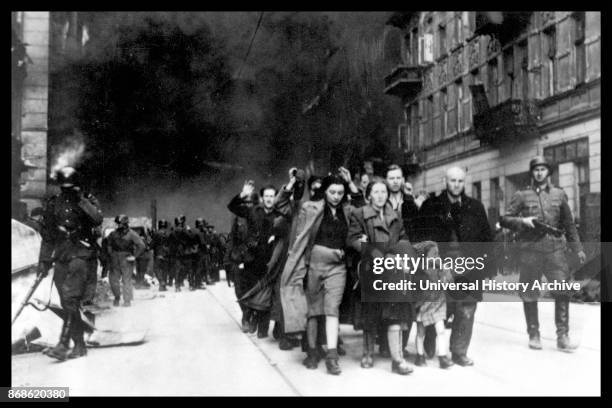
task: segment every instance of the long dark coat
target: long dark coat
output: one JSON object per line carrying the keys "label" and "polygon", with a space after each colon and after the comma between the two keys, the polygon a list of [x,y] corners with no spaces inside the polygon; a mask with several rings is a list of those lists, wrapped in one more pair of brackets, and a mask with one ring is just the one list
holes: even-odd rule
{"label": "long dark coat", "polygon": [[[363,234],[367,235],[369,243],[385,244],[385,248],[391,248],[401,241],[408,241],[408,237],[405,231],[403,221],[388,202],[383,211],[384,221],[371,205],[367,205],[352,212],[347,240],[347,244],[360,253],[365,249],[360,240]],[[361,312],[361,319],[364,329],[374,331],[383,323],[391,321],[405,325],[412,321],[412,304],[405,302],[379,302],[363,302]],[[366,270],[360,273],[368,273]]]}

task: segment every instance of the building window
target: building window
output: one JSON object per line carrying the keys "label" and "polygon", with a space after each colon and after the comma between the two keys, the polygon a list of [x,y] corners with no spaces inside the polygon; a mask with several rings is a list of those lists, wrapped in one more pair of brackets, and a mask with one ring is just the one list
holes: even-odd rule
{"label": "building window", "polygon": [[490,60],[488,64],[487,75],[487,92],[488,96],[489,106],[495,106],[498,102],[497,88],[498,84],[498,68],[497,59],[495,58]]}
{"label": "building window", "polygon": [[474,182],[472,186],[472,198],[477,199],[475,200],[481,201],[482,199],[481,182]]}
{"label": "building window", "polygon": [[556,81],[557,87],[554,91],[563,91],[569,89],[572,85],[571,59],[572,43],[571,38],[572,40],[572,19],[566,19],[558,24],[558,29],[556,37],[556,74],[557,76]]}
{"label": "building window", "polygon": [[446,137],[451,136],[457,133],[458,115],[460,101],[459,96],[459,88],[462,86],[460,81],[453,84],[449,85],[448,92],[447,115],[447,122]]}
{"label": "building window", "polygon": [[469,89],[469,84],[467,80],[462,83],[462,89],[460,98],[459,98],[461,105],[459,123],[460,121],[460,129],[463,131],[467,131],[471,127],[472,121],[472,108],[471,93]]}
{"label": "building window", "polygon": [[428,96],[430,97],[425,98],[420,101],[421,109],[420,115],[421,121],[420,141],[419,145],[425,147],[429,145],[433,140],[433,96]]}
{"label": "building window", "polygon": [[574,26],[574,36],[575,56],[576,78],[577,84],[585,82],[586,66],[585,43],[585,12],[576,12],[572,15]]}
{"label": "building window", "polygon": [[436,92],[433,96],[433,143],[437,143],[441,138],[441,127],[442,119],[441,121],[440,102],[440,98],[441,92]]}
{"label": "building window", "polygon": [[447,53],[447,36],[446,27],[444,24],[440,24],[442,25],[439,25],[438,34],[438,53],[437,57],[440,58],[444,57]]}
{"label": "building window", "polygon": [[441,116],[440,127],[440,132],[442,139],[448,134],[449,116],[448,107],[449,109],[448,88],[443,88],[440,92],[440,112]]}
{"label": "building window", "polygon": [[576,162],[584,160],[588,160],[589,155],[588,150],[588,137],[584,137],[579,139],[544,148],[543,154],[549,161],[555,165],[572,161]]}
{"label": "building window", "polygon": [[501,90],[500,95],[500,102],[505,100],[510,99],[516,96],[513,91],[515,86],[514,56],[513,48],[512,46],[503,51],[503,74]]}
{"label": "building window", "polygon": [[412,151],[419,150],[421,145],[419,143],[419,118],[418,105],[415,103],[410,106],[410,115],[409,122]]}
{"label": "building window", "polygon": [[522,99],[527,99],[529,96],[529,80],[528,63],[527,40],[521,42],[517,45],[516,52],[515,64],[519,64],[517,68],[519,69],[520,75],[514,82],[513,98]]}
{"label": "building window", "polygon": [[544,44],[543,42],[543,67],[542,71],[543,93],[543,97],[546,98],[554,95],[555,89],[556,65],[555,67],[556,45],[556,30],[554,24],[543,33]]}

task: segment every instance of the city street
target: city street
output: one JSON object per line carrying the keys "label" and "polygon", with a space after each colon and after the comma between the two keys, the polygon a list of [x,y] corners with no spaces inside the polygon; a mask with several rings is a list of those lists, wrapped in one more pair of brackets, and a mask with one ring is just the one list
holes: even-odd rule
{"label": "city street", "polygon": [[[233,290],[223,280],[207,290],[157,293],[157,289],[136,291],[136,299],[132,308],[115,308],[96,323],[100,328],[147,329],[146,343],[139,345],[90,349],[87,358],[58,362],[39,353],[15,355],[12,360],[12,386],[69,386],[71,396],[233,396],[256,395],[299,396],[333,395],[422,396],[481,395],[584,395],[595,396],[601,393],[600,305],[572,304],[570,310],[571,336],[581,344],[576,353],[568,354],[556,351],[553,302],[540,302],[540,316],[543,351],[528,350],[522,306],[519,302],[488,301],[479,304],[469,356],[475,360],[475,366],[464,368],[455,365],[446,371],[438,369],[436,360],[428,360],[428,367],[416,367],[411,375],[405,377],[390,373],[390,360],[375,356],[374,368],[365,370],[359,367],[362,346],[360,333],[343,324],[341,332],[348,353],[339,361],[344,372],[337,377],[326,374],[324,361],[317,370],[307,370],[301,364],[304,355],[299,348],[282,352],[272,337],[258,339],[255,334],[243,334],[240,330],[240,313]],[[413,328],[408,348],[414,360],[414,330]]]}

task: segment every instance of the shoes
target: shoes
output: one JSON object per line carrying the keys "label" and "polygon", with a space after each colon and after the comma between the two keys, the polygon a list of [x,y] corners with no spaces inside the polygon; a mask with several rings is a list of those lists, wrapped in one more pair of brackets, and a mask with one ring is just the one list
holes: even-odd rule
{"label": "shoes", "polygon": [[372,368],[373,366],[373,358],[371,355],[365,354],[364,354],[361,360],[361,367],[364,368]]}
{"label": "shoes", "polygon": [[70,354],[68,354],[68,358],[71,359],[82,357],[87,355],[87,349],[85,344],[83,340],[82,342],[76,342],[75,346]]}
{"label": "shoes", "polygon": [[180,287],[176,287],[175,290],[175,292],[181,292],[181,288]]}
{"label": "shoes", "polygon": [[124,301],[123,305],[121,306],[126,307],[130,307],[131,305],[131,301]]}
{"label": "shoes", "polygon": [[439,364],[441,369],[447,369],[452,366],[454,365],[453,361],[446,356],[439,356]]}
{"label": "shoes", "polygon": [[458,365],[464,367],[469,366],[473,366],[474,364],[473,360],[464,355],[461,356],[455,355],[452,356],[452,361]]}
{"label": "shoes", "polygon": [[160,286],[159,291],[162,292],[167,291],[167,288],[164,286]]}
{"label": "shoes", "polygon": [[557,338],[557,348],[561,351],[570,353],[577,349],[578,345],[572,342],[568,336],[569,335],[563,335]]}
{"label": "shoes", "polygon": [[346,351],[342,346],[340,343],[337,346],[337,351],[339,356],[344,356],[346,355]]}
{"label": "shoes", "polygon": [[113,302],[113,306],[117,306],[116,307],[120,306],[120,298],[115,298]]}
{"label": "shoes", "polygon": [[69,313],[63,323],[62,329],[60,335],[60,340],[56,346],[45,351],[44,350],[44,354],[50,357],[55,358],[61,361],[65,361],[68,357],[70,350],[69,346],[73,327],[74,318],[73,314]]}
{"label": "shoes", "polygon": [[296,345],[296,342],[285,336],[282,336],[279,342],[279,349],[284,350],[284,351],[291,350],[299,345],[299,341]]}
{"label": "shoes", "polygon": [[529,337],[529,341],[528,345],[530,349],[538,350],[542,350],[542,346],[539,333],[528,336]]}
{"label": "shoes", "polygon": [[257,333],[257,337],[261,339],[263,338],[267,338],[268,336],[269,335],[265,332],[259,331]]}
{"label": "shoes", "polygon": [[69,347],[68,347],[63,344],[58,344],[58,345],[52,348],[48,349],[48,350],[45,354],[50,357],[63,361],[67,359],[70,351]]}
{"label": "shoes", "polygon": [[426,359],[425,355],[417,355],[415,361],[415,365],[421,367],[427,366]]}
{"label": "shoes", "polygon": [[394,374],[395,373],[402,375],[407,375],[413,372],[413,370],[408,363],[404,360],[400,361],[392,361],[392,365],[391,370]]}
{"label": "shoes", "polygon": [[332,358],[334,359],[327,358],[326,361],[326,367],[328,374],[334,375],[338,375],[342,372],[340,367],[338,363],[338,359],[336,358]]}
{"label": "shoes", "polygon": [[243,333],[247,333],[250,332],[251,329],[249,320],[243,316],[241,324],[241,329]]}
{"label": "shoes", "polygon": [[302,362],[304,366],[308,369],[315,369],[318,367],[318,363],[320,360],[317,354],[316,349],[309,349],[307,353],[307,357]]}

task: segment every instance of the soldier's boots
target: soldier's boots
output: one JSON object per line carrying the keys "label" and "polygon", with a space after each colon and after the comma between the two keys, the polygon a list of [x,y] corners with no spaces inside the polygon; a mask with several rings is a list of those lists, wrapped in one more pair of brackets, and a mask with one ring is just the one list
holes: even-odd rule
{"label": "soldier's boots", "polygon": [[557,328],[557,347],[560,351],[567,352],[572,352],[577,349],[578,345],[572,342],[568,336],[569,328],[569,299],[557,299],[555,302],[555,321]]}
{"label": "soldier's boots", "polygon": [[455,364],[454,363],[448,356],[440,356],[438,357],[439,361],[439,365],[441,369],[447,369]]}
{"label": "soldier's boots", "polygon": [[529,348],[536,350],[541,350],[542,348],[540,337],[539,329],[538,314],[538,306],[537,302],[523,302],[525,316],[527,325],[527,329],[529,336],[529,342],[528,344]]}
{"label": "soldier's boots", "polygon": [[69,344],[70,346],[70,339],[73,317],[69,315],[65,320],[61,331],[59,343],[54,347],[49,349],[44,352],[47,356],[63,361],[67,359],[70,351]]}
{"label": "soldier's boots", "polygon": [[120,306],[120,298],[115,298],[113,302],[113,306],[117,306],[116,307]]}
{"label": "soldier's boots", "polygon": [[72,338],[75,344],[75,345],[72,351],[68,356],[69,360],[70,359],[78,358],[87,355],[87,350],[85,342],[83,336],[83,332],[82,328],[78,329],[76,327],[73,331]]}

